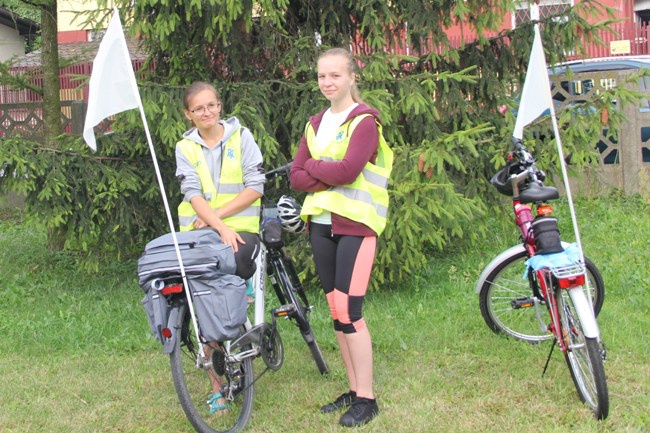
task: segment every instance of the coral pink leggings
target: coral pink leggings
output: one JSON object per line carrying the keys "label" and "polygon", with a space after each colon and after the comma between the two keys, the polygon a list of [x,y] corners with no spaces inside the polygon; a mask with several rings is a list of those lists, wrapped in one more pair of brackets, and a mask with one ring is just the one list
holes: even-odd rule
{"label": "coral pink leggings", "polygon": [[330,225],[310,223],[310,237],[315,264],[330,310],[334,323],[334,329],[348,334],[358,332],[366,327],[362,312],[362,308],[370,277],[376,249],[376,236],[367,237],[343,235],[332,235]]}

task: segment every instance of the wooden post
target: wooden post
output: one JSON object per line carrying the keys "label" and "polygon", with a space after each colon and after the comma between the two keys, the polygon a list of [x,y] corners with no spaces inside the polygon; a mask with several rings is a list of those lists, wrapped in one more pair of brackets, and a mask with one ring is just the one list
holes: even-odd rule
{"label": "wooden post", "polygon": [[[627,103],[623,108],[624,119],[628,119],[623,124],[619,135],[620,149],[621,154],[620,156],[622,175],[623,190],[626,195],[634,194],[639,192],[639,177],[641,165],[641,146],[640,129],[638,120],[639,114],[639,105]],[[628,77],[629,73],[621,73],[620,79],[623,81]],[[633,83],[628,86],[634,86],[633,89],[638,90],[638,86]]]}
{"label": "wooden post", "polygon": [[76,100],[78,101],[72,101],[71,108],[71,113],[72,133],[76,135],[82,135],[85,121],[86,103],[83,101]]}

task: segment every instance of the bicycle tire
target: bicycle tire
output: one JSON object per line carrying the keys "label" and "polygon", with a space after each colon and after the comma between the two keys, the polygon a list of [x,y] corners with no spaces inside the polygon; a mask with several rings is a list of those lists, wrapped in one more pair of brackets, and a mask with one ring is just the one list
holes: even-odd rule
{"label": "bicycle tire", "polygon": [[309,321],[307,306],[302,303],[296,293],[293,286],[287,278],[282,279],[286,282],[283,285],[284,296],[296,307],[293,316],[299,329],[303,339],[307,345],[319,371],[322,374],[328,374],[329,370],[323,354],[316,340],[313,330]]}
{"label": "bicycle tire", "polygon": [[[579,315],[569,294],[568,290],[556,289],[556,297],[560,321],[561,333],[564,337],[567,348],[564,356],[581,401],[589,406],[597,419],[604,419],[608,416],[609,404],[608,390],[600,345],[596,338],[589,338],[585,336]],[[579,292],[577,296],[585,296]]]}
{"label": "bicycle tire", "polygon": [[323,354],[315,338],[313,331],[310,326],[309,332],[300,332],[309,349],[318,369],[321,374],[328,374],[329,370]]}
{"label": "bicycle tire", "polygon": [[196,335],[191,319],[187,303],[182,301],[176,308],[180,308],[177,322],[173,328],[176,332],[180,331],[175,342],[175,346],[170,354],[170,364],[174,384],[181,405],[189,421],[198,433],[233,433],[242,431],[248,424],[252,414],[254,394],[254,372],[251,358],[246,358],[238,363],[224,362],[225,373],[221,377],[223,382],[221,389],[224,396],[228,395],[228,391],[232,391],[232,395],[227,400],[228,411],[224,414],[210,414],[207,400],[212,391],[212,387],[208,374],[215,371],[212,367],[198,367],[196,362],[199,348],[196,339]]}
{"label": "bicycle tire", "polygon": [[[538,293],[536,277],[532,272],[528,280],[522,278],[525,271],[525,262],[528,257],[525,250],[522,249],[506,256],[493,269],[485,279],[479,291],[479,305],[482,316],[486,324],[493,332],[531,343],[537,343],[554,338],[552,334],[543,329],[540,322],[546,323],[548,316],[541,296],[534,296]],[[587,279],[584,289],[591,292],[596,317],[603,306],[605,292],[603,280],[598,268],[586,257]],[[513,303],[521,307],[515,309]],[[529,306],[525,306],[529,302],[533,303]]]}
{"label": "bicycle tire", "polygon": [[[309,320],[309,307],[300,299],[306,299],[306,295],[301,287],[295,287],[288,272],[293,272],[293,278],[298,278],[294,270],[286,268],[293,265],[290,258],[284,255],[275,258],[272,262],[274,273],[281,290],[278,294],[280,302],[293,304],[294,310],[290,316],[296,323],[304,340],[307,345],[319,371],[322,374],[328,374],[329,370],[323,354],[318,344],[312,327]],[[301,296],[298,296],[298,291],[301,291]]]}

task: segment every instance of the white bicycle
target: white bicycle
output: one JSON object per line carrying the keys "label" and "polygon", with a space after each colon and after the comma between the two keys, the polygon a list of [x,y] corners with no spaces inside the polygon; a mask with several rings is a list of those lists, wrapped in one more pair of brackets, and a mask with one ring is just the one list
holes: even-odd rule
{"label": "white bicycle", "polygon": [[[181,279],[177,276],[164,279],[159,293],[165,296],[171,309],[167,326],[162,332],[165,337],[164,345],[168,348],[173,379],[180,402],[189,421],[199,433],[233,433],[243,430],[249,422],[252,414],[254,399],[254,384],[267,370],[276,371],[282,366],[284,359],[284,350],[277,324],[278,318],[285,318],[295,323],[308,347],[320,373],[325,375],[329,370],[309,321],[311,308],[291,258],[285,250],[280,234],[282,229],[294,231],[300,230],[299,207],[291,198],[283,196],[276,206],[263,207],[263,222],[260,229],[260,252],[256,258],[257,269],[252,279],[252,285],[255,293],[251,319],[243,326],[241,336],[233,340],[220,343],[208,343],[200,334],[200,321],[196,318],[199,330],[195,329],[195,324]],[[212,383],[217,376],[221,385],[220,393],[226,401],[226,409],[217,414],[210,413],[210,408],[206,401],[212,390]],[[267,312],[266,293],[270,281],[280,305],[270,311],[271,322],[266,320]],[[289,164],[266,173],[267,180],[288,175]],[[260,356],[267,368],[255,377],[252,361]]]}

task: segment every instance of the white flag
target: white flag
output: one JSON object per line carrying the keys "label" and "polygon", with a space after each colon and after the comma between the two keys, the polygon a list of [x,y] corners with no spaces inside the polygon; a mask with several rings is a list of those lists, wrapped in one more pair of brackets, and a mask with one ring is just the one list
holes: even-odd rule
{"label": "white flag", "polygon": [[516,122],[513,134],[515,138],[521,139],[523,134],[523,128],[535,120],[547,110],[552,110],[552,99],[546,63],[540,34],[537,23],[534,28],[535,32],[534,40],[519,106]]}
{"label": "white flag", "polygon": [[93,128],[106,118],[117,113],[142,106],[131,61],[118,12],[114,7],[114,13],[106,32],[100,44],[98,52],[93,62],[93,69],[89,83],[89,89],[88,104],[83,133],[83,138],[92,150],[97,150]]}

